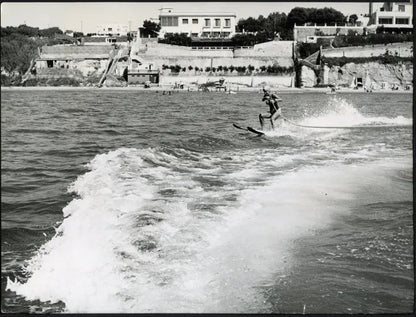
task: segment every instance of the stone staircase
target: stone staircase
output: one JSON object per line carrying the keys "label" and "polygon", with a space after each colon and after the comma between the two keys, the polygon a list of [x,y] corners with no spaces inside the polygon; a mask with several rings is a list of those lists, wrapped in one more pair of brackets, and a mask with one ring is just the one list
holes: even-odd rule
{"label": "stone staircase", "polygon": [[109,63],[108,61],[107,67],[102,76],[98,84],[98,87],[102,87],[107,77],[111,76],[114,74],[119,60],[126,57],[129,58],[129,49],[127,48],[121,48],[117,50],[115,48],[114,50],[110,52]]}

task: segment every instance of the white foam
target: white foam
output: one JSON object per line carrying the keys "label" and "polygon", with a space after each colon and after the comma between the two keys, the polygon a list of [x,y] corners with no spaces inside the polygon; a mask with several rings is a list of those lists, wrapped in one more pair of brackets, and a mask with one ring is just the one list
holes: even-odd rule
{"label": "white foam", "polygon": [[320,112],[302,120],[300,124],[304,125],[319,126],[350,126],[376,124],[407,124],[412,125],[412,119],[399,116],[395,118],[381,117],[367,117],[360,113],[354,106],[354,105],[344,99],[336,97],[329,100],[327,105],[324,106]]}
{"label": "white foam", "polygon": [[[89,165],[91,170],[78,178],[70,188],[81,196],[66,206],[63,212],[67,216],[58,229],[58,234],[44,246],[27,268],[31,275],[26,283],[8,281],[7,288],[27,298],[54,302],[60,300],[65,303],[67,312],[99,313],[192,312],[256,312],[266,309],[261,293],[255,287],[273,283],[274,275],[290,265],[290,247],[294,240],[329,224],[335,217],[350,212],[351,203],[359,194],[361,183],[365,175],[374,175],[370,182],[384,184],[386,179],[377,179],[380,167],[339,165],[308,168],[264,177],[264,183],[244,188],[222,187],[216,191],[202,188],[199,183],[193,180],[195,159],[188,161],[154,150],[119,149],[94,158]],[[190,204],[203,204],[209,202],[223,203],[211,213],[202,209],[196,212],[189,209]],[[276,158],[272,165],[285,165],[297,157],[288,155]],[[162,219],[144,226],[139,220],[145,215]],[[226,204],[224,197],[231,192],[237,197],[236,202]],[[159,190],[176,190],[173,196],[160,195]],[[154,243],[154,247],[142,248],[146,243]],[[244,171],[244,163],[238,167]],[[198,173],[210,173],[201,169]],[[271,162],[273,153],[268,153]]]}

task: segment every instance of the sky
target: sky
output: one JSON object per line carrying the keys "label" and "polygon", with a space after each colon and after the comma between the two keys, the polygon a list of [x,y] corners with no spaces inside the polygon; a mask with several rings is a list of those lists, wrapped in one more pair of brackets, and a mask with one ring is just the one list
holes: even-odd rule
{"label": "sky", "polygon": [[288,14],[293,7],[312,7],[316,8],[331,7],[340,11],[345,15],[354,14],[358,15],[368,13],[369,2],[316,2],[312,1],[304,2],[297,1],[287,2],[163,2],[115,2],[13,2],[1,2],[1,27],[25,25],[42,29],[50,27],[59,27],[62,31],[69,30],[87,33],[95,33],[98,25],[109,23],[119,23],[129,25],[130,30],[136,30],[146,19],[157,18],[160,8],[173,8],[173,11],[182,12],[231,12],[236,13],[238,19],[252,17],[256,18],[260,15],[266,16],[273,12],[284,12]]}

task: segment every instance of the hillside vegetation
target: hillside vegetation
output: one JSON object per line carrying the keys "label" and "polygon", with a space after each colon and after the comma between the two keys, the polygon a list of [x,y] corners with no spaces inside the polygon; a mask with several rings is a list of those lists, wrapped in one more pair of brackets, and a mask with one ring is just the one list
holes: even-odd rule
{"label": "hillside vegetation", "polygon": [[39,47],[46,45],[62,44],[71,42],[63,37],[63,31],[56,27],[44,29],[35,28],[24,25],[21,25],[17,27],[1,27],[0,35],[1,43],[1,84],[4,85],[10,84],[15,81],[19,81],[19,77],[25,73],[30,65],[31,60],[37,56]]}

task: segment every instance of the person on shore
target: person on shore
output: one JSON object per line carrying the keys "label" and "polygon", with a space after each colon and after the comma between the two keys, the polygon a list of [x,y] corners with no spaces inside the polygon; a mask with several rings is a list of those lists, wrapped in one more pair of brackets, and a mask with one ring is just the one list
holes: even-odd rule
{"label": "person on shore", "polygon": [[282,101],[282,99],[276,95],[272,93],[267,89],[263,88],[264,95],[262,99],[269,107],[269,114],[265,115],[259,114],[259,118],[261,129],[262,131],[264,127],[264,119],[270,119],[271,126],[274,131],[274,123],[280,116],[281,118],[281,109],[278,103]]}

